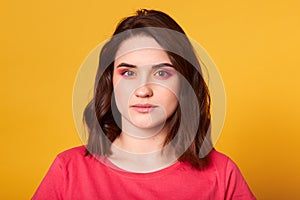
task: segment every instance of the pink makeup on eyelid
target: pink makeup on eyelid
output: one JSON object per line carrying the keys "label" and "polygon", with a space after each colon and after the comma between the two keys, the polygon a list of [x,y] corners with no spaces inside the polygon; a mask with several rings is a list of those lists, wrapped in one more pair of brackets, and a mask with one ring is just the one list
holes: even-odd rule
{"label": "pink makeup on eyelid", "polygon": [[[156,69],[154,69],[152,73],[153,73],[154,78],[158,80],[165,80],[169,78],[175,74],[176,74],[176,70],[172,67],[166,66],[164,67],[160,67]],[[116,69],[118,74],[124,78],[127,79],[132,79],[134,75],[130,75],[128,76],[124,74],[127,72],[134,72],[132,73],[136,74],[136,72],[130,68],[123,66],[125,67],[120,67]],[[167,74],[162,76],[156,75],[156,74],[160,72],[164,72]]]}
{"label": "pink makeup on eyelid", "polygon": [[[154,75],[155,79],[160,80],[164,80],[168,79],[174,75],[174,72],[171,70],[159,70],[155,72]],[[167,74],[162,76],[156,75],[156,74],[160,72],[164,72]]]}
{"label": "pink makeup on eyelid", "polygon": [[117,69],[118,74],[122,76],[125,76],[124,73],[130,71],[132,71],[127,68],[119,68],[121,69]]}

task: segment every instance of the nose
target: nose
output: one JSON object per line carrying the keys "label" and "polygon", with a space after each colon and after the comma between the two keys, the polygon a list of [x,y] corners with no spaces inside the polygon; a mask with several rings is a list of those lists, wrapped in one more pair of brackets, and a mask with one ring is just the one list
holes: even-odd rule
{"label": "nose", "polygon": [[153,96],[153,91],[151,87],[152,86],[145,84],[147,85],[143,85],[143,86],[136,89],[135,93],[136,97],[144,98]]}

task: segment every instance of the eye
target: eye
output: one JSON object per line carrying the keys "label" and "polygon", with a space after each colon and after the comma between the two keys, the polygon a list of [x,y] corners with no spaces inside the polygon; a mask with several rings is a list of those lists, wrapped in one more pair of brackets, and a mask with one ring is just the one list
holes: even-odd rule
{"label": "eye", "polygon": [[160,70],[161,71],[157,71],[154,75],[154,76],[163,77],[167,77],[171,75],[170,73],[166,71]]}
{"label": "eye", "polygon": [[127,70],[125,70],[120,74],[123,76],[127,76],[127,77],[131,76],[135,76],[135,72]]}

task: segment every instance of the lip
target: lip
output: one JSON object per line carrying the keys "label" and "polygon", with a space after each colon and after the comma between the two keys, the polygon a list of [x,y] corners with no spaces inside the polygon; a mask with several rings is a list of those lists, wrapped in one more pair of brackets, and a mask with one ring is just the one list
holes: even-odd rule
{"label": "lip", "polygon": [[157,106],[150,104],[136,104],[129,106],[134,109],[136,111],[142,113],[148,113],[152,111],[153,109],[157,107]]}

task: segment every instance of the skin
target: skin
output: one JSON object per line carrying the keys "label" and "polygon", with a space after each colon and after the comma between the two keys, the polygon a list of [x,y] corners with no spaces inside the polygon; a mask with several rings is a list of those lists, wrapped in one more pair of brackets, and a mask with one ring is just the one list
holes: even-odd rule
{"label": "skin", "polygon": [[113,83],[115,96],[117,107],[122,117],[122,131],[119,137],[112,143],[116,146],[128,152],[141,153],[148,153],[161,149],[168,129],[166,121],[174,112],[178,105],[177,96],[179,92],[179,77],[170,60],[167,53],[160,47],[154,39],[146,36],[136,36],[123,42],[117,52],[114,64]]}

